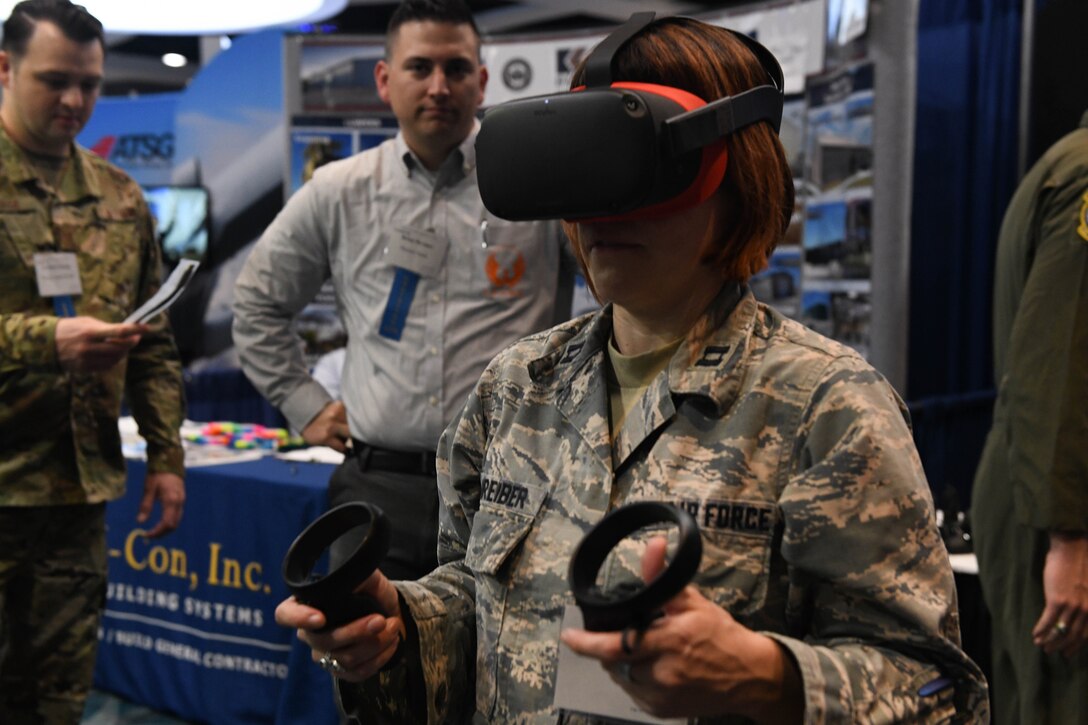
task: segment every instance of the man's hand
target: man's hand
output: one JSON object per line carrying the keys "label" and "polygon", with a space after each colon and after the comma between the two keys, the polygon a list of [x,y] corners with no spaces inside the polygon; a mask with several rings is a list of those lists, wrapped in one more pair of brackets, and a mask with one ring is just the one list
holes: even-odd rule
{"label": "man's hand", "polygon": [[1032,632],[1034,644],[1040,647],[1048,654],[1058,652],[1067,657],[1074,656],[1088,641],[1088,535],[1052,533],[1043,573],[1043,589],[1045,597],[1045,607]]}
{"label": "man's hand", "polygon": [[176,474],[163,472],[148,474],[145,479],[144,492],[137,515],[137,523],[142,524],[148,520],[156,500],[161,504],[161,517],[158,523],[145,534],[148,538],[156,538],[175,530],[181,520],[185,499],[185,491],[183,479]]}
{"label": "man's hand", "polygon": [[298,638],[312,648],[312,659],[317,663],[324,657],[333,658],[339,667],[332,673],[338,678],[354,682],[360,682],[374,675],[392,658],[404,637],[406,629],[401,613],[398,594],[394,586],[379,570],[372,573],[356,591],[372,596],[387,615],[370,614],[330,631],[319,631],[325,624],[324,615],[318,610],[300,603],[292,596],[279,604],[275,611],[275,620],[279,625],[296,629]]}
{"label": "man's hand", "polygon": [[62,369],[75,373],[103,371],[113,367],[139,343],[140,337],[151,329],[147,325],[134,323],[107,323],[91,317],[81,316],[69,318],[61,318],[56,325],[55,342],[57,358]]}
{"label": "man's hand", "polygon": [[350,438],[350,431],[348,426],[345,405],[340,401],[332,401],[322,409],[320,413],[312,419],[302,432],[302,437],[308,444],[326,446],[342,453],[347,451],[347,442]]}

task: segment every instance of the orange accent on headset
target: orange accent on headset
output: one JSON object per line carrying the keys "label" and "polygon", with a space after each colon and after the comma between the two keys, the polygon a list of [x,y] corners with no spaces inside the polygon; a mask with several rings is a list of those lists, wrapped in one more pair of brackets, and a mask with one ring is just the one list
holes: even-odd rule
{"label": "orange accent on headset", "polygon": [[[699,171],[690,186],[679,194],[665,201],[618,215],[569,220],[574,222],[626,221],[667,215],[693,207],[710,198],[722,183],[728,164],[728,151],[724,137],[717,141],[704,147]],[[628,89],[657,95],[677,103],[687,112],[704,106],[708,103],[696,95],[682,89],[657,84],[636,82],[615,82],[609,87],[619,89]],[[577,86],[572,92],[585,90],[587,86]]]}

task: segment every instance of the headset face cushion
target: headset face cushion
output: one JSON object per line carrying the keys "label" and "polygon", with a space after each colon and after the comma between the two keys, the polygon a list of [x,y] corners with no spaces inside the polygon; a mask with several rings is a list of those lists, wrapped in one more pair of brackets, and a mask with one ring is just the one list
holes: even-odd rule
{"label": "headset face cushion", "polygon": [[476,143],[478,183],[484,204],[494,215],[511,220],[554,218],[579,219],[620,215],[675,196],[690,185],[699,172],[701,153],[694,153],[680,159],[668,159],[661,136],[664,120],[686,111],[676,100],[644,90],[604,88],[534,97],[504,103],[486,112]]}

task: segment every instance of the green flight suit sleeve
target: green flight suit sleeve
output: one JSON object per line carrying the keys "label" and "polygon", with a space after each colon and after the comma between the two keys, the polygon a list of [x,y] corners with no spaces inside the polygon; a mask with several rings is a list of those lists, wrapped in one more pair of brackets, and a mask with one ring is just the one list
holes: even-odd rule
{"label": "green flight suit sleeve", "polygon": [[1005,373],[1000,392],[1005,399],[1011,434],[1009,466],[1019,514],[1023,523],[1038,529],[1082,532],[1088,529],[1088,218],[1088,167],[1081,163],[1076,169],[1058,169],[1044,185],[1035,210],[1034,228],[1038,229],[1038,243],[1013,324]]}

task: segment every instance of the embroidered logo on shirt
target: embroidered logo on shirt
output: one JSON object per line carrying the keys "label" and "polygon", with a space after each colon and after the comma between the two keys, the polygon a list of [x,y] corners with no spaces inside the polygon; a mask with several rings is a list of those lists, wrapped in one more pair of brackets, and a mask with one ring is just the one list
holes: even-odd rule
{"label": "embroidered logo on shirt", "polygon": [[505,245],[496,245],[490,248],[485,264],[485,270],[487,277],[491,284],[491,295],[497,297],[519,297],[522,293],[516,288],[526,272],[526,261],[520,250],[514,247]]}
{"label": "embroidered logo on shirt", "polygon": [[1088,242],[1088,192],[1086,192],[1082,198],[1083,202],[1079,214],[1078,234]]}

